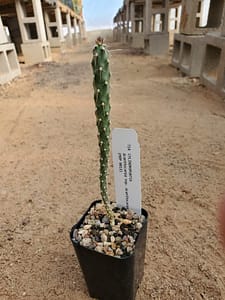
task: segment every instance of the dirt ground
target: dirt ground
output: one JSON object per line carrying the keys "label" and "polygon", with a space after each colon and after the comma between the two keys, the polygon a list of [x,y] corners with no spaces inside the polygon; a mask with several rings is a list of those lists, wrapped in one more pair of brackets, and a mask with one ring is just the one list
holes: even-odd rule
{"label": "dirt ground", "polygon": [[[90,300],[69,236],[70,229],[93,200],[99,198],[98,175],[98,149],[95,122],[92,83],[92,74],[90,65],[92,45],[87,43],[67,52],[54,54],[54,62],[28,67],[22,66],[22,75],[10,84],[0,87],[0,300],[33,300]],[[225,252],[222,248],[218,237],[217,218],[217,205],[225,189],[225,101],[200,85],[198,81],[182,77],[177,70],[170,66],[171,57],[150,57],[124,49],[119,44],[110,44],[112,77],[111,88],[111,113],[112,127],[135,128],[138,134],[141,148],[142,182],[143,206],[150,214],[145,264],[145,274],[137,295],[137,300],[155,299],[162,300],[225,300]],[[110,166],[110,196],[114,199],[113,172]]]}

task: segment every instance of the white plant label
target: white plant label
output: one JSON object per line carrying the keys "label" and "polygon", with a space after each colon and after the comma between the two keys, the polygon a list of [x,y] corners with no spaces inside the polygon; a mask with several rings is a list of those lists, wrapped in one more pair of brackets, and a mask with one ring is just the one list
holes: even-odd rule
{"label": "white plant label", "polygon": [[141,216],[141,186],[140,163],[140,146],[138,142],[137,135],[136,131],[132,129],[119,128],[115,128],[112,132],[112,151],[114,170],[115,191],[116,197],[116,203],[118,207],[125,207],[134,211]]}

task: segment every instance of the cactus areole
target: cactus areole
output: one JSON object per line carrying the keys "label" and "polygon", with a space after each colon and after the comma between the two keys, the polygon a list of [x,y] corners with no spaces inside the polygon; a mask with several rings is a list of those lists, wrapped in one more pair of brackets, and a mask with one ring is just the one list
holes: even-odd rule
{"label": "cactus areole", "polygon": [[108,163],[110,148],[110,121],[109,117],[110,113],[110,97],[109,93],[110,85],[109,55],[105,45],[103,44],[103,40],[100,36],[96,41],[96,44],[93,49],[92,68],[94,77],[93,81],[94,93],[94,97],[96,109],[95,113],[96,115],[96,123],[98,130],[98,135],[100,154],[100,186],[101,196],[111,222],[113,222],[113,213],[109,205],[107,182],[108,168]]}

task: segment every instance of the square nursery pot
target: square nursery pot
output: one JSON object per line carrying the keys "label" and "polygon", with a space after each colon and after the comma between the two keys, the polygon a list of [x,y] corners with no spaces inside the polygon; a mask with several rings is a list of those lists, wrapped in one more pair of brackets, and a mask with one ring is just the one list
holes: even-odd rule
{"label": "square nursery pot", "polygon": [[85,217],[92,206],[102,201],[97,200],[92,203],[89,208],[79,221],[79,222],[72,227],[70,234],[70,238],[72,242],[87,285],[90,297],[106,300],[134,300],[136,295],[137,290],[141,282],[144,271],[144,264],[146,241],[147,230],[148,214],[146,210],[142,209],[142,213],[145,217],[145,220],[136,240],[134,252],[129,256],[121,258],[107,255],[85,247],[79,244],[74,238],[74,230],[80,227],[83,222]]}

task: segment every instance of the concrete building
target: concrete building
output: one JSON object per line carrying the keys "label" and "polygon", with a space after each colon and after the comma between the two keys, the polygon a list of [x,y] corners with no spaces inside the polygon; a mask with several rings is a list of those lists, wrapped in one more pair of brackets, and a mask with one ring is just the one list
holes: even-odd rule
{"label": "concrete building", "polygon": [[123,43],[127,43],[133,48],[138,48],[149,54],[158,55],[168,52],[169,45],[173,45],[172,65],[181,71],[182,74],[192,77],[199,77],[202,84],[208,87],[224,97],[225,95],[225,0],[184,0],[180,1],[166,0],[124,0],[123,6],[118,11],[114,19],[114,40]]}
{"label": "concrete building", "polygon": [[176,31],[178,33],[181,14],[181,0],[124,0],[124,3],[114,18],[114,22],[115,26],[114,31],[114,40],[120,42],[127,43],[133,48],[143,49],[146,53],[156,55],[168,53],[169,45],[173,43],[173,36]]}
{"label": "concrete building", "polygon": [[[14,71],[8,73],[15,77],[20,71],[15,72],[15,68],[19,68],[17,55],[23,56],[25,63],[32,64],[51,61],[51,47],[71,47],[78,42],[85,38],[85,24],[82,13],[82,1],[74,0],[66,1],[71,4],[69,6],[64,4],[65,1],[53,0],[0,0],[0,18],[1,16],[0,28],[0,84],[9,81],[11,77],[6,75],[6,70],[10,69],[8,65],[12,67]],[[6,27],[8,35],[5,32]]]}
{"label": "concrete building", "polygon": [[184,74],[193,77],[199,77],[201,83],[214,91],[224,97],[225,95],[225,12],[225,2],[222,0],[210,0],[195,1],[183,0],[182,14],[181,19],[180,34],[176,34],[174,40],[174,47],[173,51],[172,64]]}

